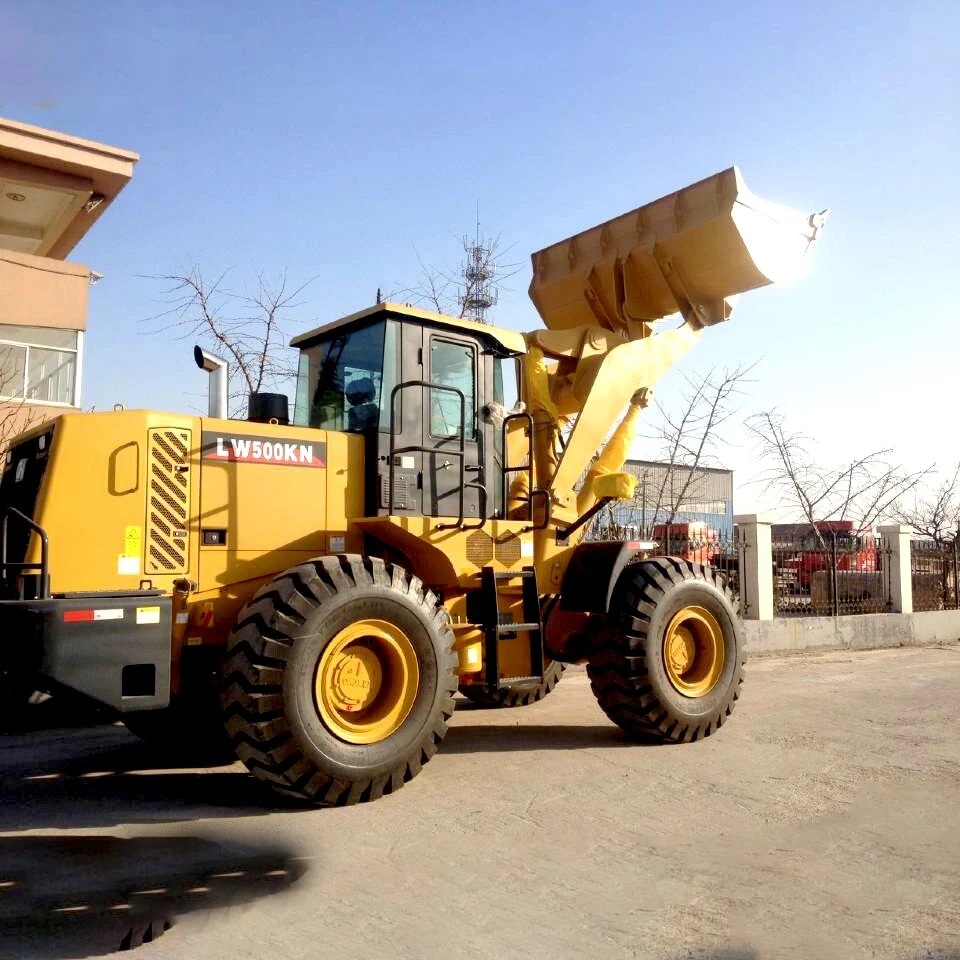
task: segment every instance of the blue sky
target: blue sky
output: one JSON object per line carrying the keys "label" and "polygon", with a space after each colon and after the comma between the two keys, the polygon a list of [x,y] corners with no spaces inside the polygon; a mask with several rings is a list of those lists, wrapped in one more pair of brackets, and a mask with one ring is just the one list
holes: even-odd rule
{"label": "blue sky", "polygon": [[[524,266],[490,319],[521,331],[540,325],[526,294],[529,252],[735,163],[759,196],[811,211],[830,206],[832,216],[804,279],[788,289],[767,288],[744,296],[729,323],[708,332],[683,367],[689,372],[760,359],[744,412],[782,405],[796,428],[817,439],[825,460],[890,444],[910,467],[957,459],[957,442],[948,428],[955,400],[960,133],[960,4],[947,0],[909,2],[707,3],[386,2],[78,3],[36,1],[7,8],[0,43],[0,114],[136,150],[142,156],[133,181],[73,256],[106,276],[92,291],[83,403],[186,409],[205,388],[185,343],[145,334],[139,320],[160,310],[161,285],[144,277],[198,265],[209,275],[228,269],[240,289],[259,271],[300,281],[315,277],[290,328],[305,329],[372,303],[377,287],[396,290],[419,279],[417,256],[443,266],[458,262],[457,235],[471,230],[478,201],[485,230],[501,236]],[[756,488],[741,485],[755,472],[752,448],[734,428],[725,459],[738,473],[738,511],[764,505]],[[673,373],[659,391],[666,403],[675,395],[680,377]]]}

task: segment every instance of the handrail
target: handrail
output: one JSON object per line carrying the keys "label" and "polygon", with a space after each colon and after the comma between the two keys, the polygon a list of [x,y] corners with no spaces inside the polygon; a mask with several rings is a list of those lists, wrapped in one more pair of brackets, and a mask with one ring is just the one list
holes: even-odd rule
{"label": "handrail", "polygon": [[480,481],[466,481],[463,488],[474,488],[478,490],[480,494],[479,522],[471,525],[463,524],[461,529],[466,530],[482,529],[487,520],[488,495],[486,485]]}
{"label": "handrail", "polygon": [[[42,527],[15,507],[9,506],[4,509],[2,528],[2,543],[0,543],[0,577],[5,582],[8,578],[8,570],[23,572],[29,570],[38,570],[40,579],[37,599],[48,599],[50,595],[49,584],[49,540],[48,535]],[[13,562],[7,560],[8,548],[8,523],[10,514],[13,514],[25,523],[30,530],[38,535],[41,545],[41,563]]]}
{"label": "handrail", "polygon": [[[508,488],[508,476],[512,474],[526,472],[528,476],[527,521],[533,524],[520,532],[527,532],[546,529],[551,523],[554,503],[551,491],[547,489],[534,487],[534,447],[533,443],[534,425],[533,416],[527,411],[507,415],[502,423],[504,456],[502,501],[503,505],[503,516],[507,518]],[[509,466],[508,453],[507,426],[510,420],[524,419],[527,423],[528,452],[526,465]],[[542,523],[534,523],[534,501],[538,496],[545,499],[545,515]]]}
{"label": "handrail", "polygon": [[[532,523],[530,527],[524,528],[524,532],[540,530],[546,529],[551,524],[554,503],[552,493],[546,489],[538,488],[531,491],[530,498],[531,515],[530,519]],[[544,518],[541,524],[533,523],[533,505],[534,497],[542,496],[545,500],[545,505]]]}
{"label": "handrail", "polygon": [[[510,474],[528,472],[528,513],[527,520],[532,521],[533,517],[532,492],[534,488],[533,477],[533,445],[534,423],[533,416],[528,411],[509,414],[504,418],[501,426],[504,463],[502,471],[502,506],[504,518],[508,513],[507,507],[509,489],[508,478]],[[526,464],[515,466],[509,466],[508,425],[512,420],[522,420],[527,422],[528,455]]]}

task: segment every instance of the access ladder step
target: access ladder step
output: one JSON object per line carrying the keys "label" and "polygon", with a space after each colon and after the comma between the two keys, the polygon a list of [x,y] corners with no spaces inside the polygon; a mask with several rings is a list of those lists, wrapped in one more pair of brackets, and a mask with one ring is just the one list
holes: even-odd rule
{"label": "access ladder step", "polygon": [[523,632],[538,631],[541,629],[541,624],[537,622],[525,623],[520,623],[507,622],[497,625],[497,631],[498,635]]}
{"label": "access ladder step", "polygon": [[[529,566],[513,571],[497,571],[488,565],[481,570],[481,588],[476,595],[475,615],[483,627],[486,637],[484,671],[485,686],[489,690],[503,689],[505,685],[523,682],[541,682],[544,667],[543,632],[538,582],[535,567]],[[530,657],[529,676],[501,678],[499,674],[499,656],[498,645],[501,639],[518,639],[517,634],[523,634],[528,638]],[[522,622],[502,622],[512,614],[504,610],[501,601],[515,609],[519,603]],[[505,586],[501,592],[499,585],[507,581],[516,581]]]}

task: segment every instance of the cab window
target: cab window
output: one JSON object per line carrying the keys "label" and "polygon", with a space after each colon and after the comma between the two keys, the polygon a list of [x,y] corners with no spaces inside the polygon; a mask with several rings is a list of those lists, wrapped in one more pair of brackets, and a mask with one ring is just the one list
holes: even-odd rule
{"label": "cab window", "polygon": [[494,401],[504,406],[508,411],[514,409],[519,399],[518,378],[518,362],[516,357],[499,357],[495,357],[494,375]]}
{"label": "cab window", "polygon": [[[433,337],[430,346],[430,382],[453,388],[462,393],[464,398],[464,434],[466,439],[473,439],[475,435],[475,392],[476,354],[474,346]],[[430,390],[430,432],[432,436],[442,438],[459,437],[461,426],[461,405],[460,396],[451,390]]]}

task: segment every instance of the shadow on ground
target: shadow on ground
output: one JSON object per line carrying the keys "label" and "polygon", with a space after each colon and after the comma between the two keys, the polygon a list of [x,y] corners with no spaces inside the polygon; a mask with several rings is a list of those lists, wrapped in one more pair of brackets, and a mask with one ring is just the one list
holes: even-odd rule
{"label": "shadow on ground", "polygon": [[82,955],[99,956],[121,949],[129,949],[157,939],[185,914],[244,905],[285,891],[305,873],[305,863],[281,848],[226,845],[199,837],[155,837],[123,839],[105,836],[33,836],[29,837],[0,837],[0,957],[21,960],[54,960]]}
{"label": "shadow on ground", "polygon": [[116,716],[112,711],[78,695],[49,696],[45,694],[35,693],[30,701],[16,708],[0,709],[0,734],[13,734],[64,727],[82,727],[112,723]]}
{"label": "shadow on ground", "polygon": [[121,726],[102,726],[51,730],[0,737],[0,830],[7,832],[47,828],[96,828],[124,824],[176,822],[205,818],[234,818],[262,815],[280,810],[301,811],[312,808],[285,798],[253,779],[239,763],[218,767],[192,768],[138,740]]}
{"label": "shadow on ground", "polygon": [[[7,832],[47,828],[100,828],[125,823],[164,823],[206,818],[258,816],[278,811],[300,812],[313,808],[277,794],[250,776],[239,763],[213,767],[195,767],[175,756],[171,757],[136,739],[120,725],[100,725],[95,727],[46,729],[0,737],[0,830]],[[585,726],[494,724],[453,725],[440,751],[456,754],[545,750],[636,748],[637,744],[612,725]]]}

